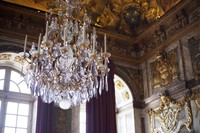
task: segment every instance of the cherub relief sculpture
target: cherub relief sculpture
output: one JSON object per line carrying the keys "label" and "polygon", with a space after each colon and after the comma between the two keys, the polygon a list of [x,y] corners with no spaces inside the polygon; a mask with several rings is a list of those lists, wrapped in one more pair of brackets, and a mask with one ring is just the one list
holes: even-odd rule
{"label": "cherub relief sculpture", "polygon": [[178,78],[178,68],[176,60],[175,62],[176,54],[176,50],[174,50],[170,55],[170,57],[167,57],[167,53],[165,51],[161,51],[157,52],[156,58],[156,62],[151,64],[152,80],[152,87],[153,89],[157,88],[164,87],[170,84],[173,80],[174,79]]}

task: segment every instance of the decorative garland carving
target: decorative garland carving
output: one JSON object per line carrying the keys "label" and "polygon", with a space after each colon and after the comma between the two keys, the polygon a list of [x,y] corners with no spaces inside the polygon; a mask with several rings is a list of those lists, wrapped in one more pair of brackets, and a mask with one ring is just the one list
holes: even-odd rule
{"label": "decorative garland carving", "polygon": [[180,101],[175,101],[171,100],[168,96],[162,95],[160,99],[161,99],[161,104],[158,110],[149,109],[148,114],[149,112],[150,119],[151,133],[162,133],[160,132],[169,133],[178,133],[182,126],[185,126],[190,133],[191,129],[191,125],[193,120],[192,118],[192,115],[190,107],[189,102],[191,99],[192,98],[186,97]]}

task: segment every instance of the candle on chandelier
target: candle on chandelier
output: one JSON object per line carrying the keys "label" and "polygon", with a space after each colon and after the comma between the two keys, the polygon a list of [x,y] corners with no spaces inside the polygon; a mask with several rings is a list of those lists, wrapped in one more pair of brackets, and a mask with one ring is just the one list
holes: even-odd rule
{"label": "candle on chandelier", "polygon": [[66,46],[66,26],[64,29],[64,46]]}
{"label": "candle on chandelier", "polygon": [[46,31],[45,38],[45,42],[47,42],[48,38],[48,20],[46,23]]}
{"label": "candle on chandelier", "polygon": [[106,43],[106,33],[104,36],[104,50],[105,54],[107,50],[106,46],[107,48]]}
{"label": "candle on chandelier", "polygon": [[41,37],[41,33],[40,33],[38,41],[38,53],[40,49]]}
{"label": "candle on chandelier", "polygon": [[93,28],[93,40],[92,38],[93,42],[93,55],[95,52],[95,28]]}
{"label": "candle on chandelier", "polygon": [[85,36],[86,34],[85,23],[83,25],[83,41],[85,44]]}
{"label": "candle on chandelier", "polygon": [[25,56],[26,49],[27,39],[28,35],[25,36],[24,49],[24,54]]}

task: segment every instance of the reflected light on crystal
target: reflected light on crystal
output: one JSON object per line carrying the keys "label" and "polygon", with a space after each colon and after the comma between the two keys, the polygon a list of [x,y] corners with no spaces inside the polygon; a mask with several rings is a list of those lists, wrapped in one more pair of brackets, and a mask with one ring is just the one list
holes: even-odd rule
{"label": "reflected light on crystal", "polygon": [[65,110],[69,109],[71,105],[71,102],[69,100],[65,99],[64,99],[62,100],[61,100],[59,104],[60,108],[64,109]]}

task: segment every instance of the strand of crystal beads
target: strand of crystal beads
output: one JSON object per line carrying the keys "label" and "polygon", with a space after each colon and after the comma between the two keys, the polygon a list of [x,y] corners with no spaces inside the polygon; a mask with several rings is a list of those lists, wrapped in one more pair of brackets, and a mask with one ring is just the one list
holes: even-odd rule
{"label": "strand of crystal beads", "polygon": [[58,16],[54,17],[50,15],[48,18],[51,18],[50,23],[47,21],[46,29],[46,33],[44,37],[40,46],[40,49],[36,50],[34,43],[29,52],[31,56],[31,62],[28,67],[26,77],[25,75],[26,82],[34,95],[35,96],[40,96],[45,103],[49,103],[54,102],[58,103],[64,99],[70,101],[71,106],[78,105],[84,102],[97,95],[97,93],[101,94],[103,89],[108,87],[107,77],[109,70],[107,66],[110,54],[106,52],[103,53],[96,50],[97,46],[96,38],[97,36],[95,29],[91,35],[87,34],[86,30],[90,21],[85,12],[83,23],[85,24],[82,24],[76,20],[66,19],[69,16],[64,16],[68,13],[59,12]]}

